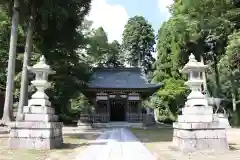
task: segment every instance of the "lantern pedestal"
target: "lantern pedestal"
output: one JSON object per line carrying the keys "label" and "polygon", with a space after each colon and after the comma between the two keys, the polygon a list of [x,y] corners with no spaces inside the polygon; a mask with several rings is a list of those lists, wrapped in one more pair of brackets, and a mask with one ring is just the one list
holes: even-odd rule
{"label": "lantern pedestal", "polygon": [[48,65],[46,65],[44,56],[42,57],[39,63],[34,66],[31,71],[35,73],[43,73],[44,77],[38,76],[32,83],[37,89],[36,93],[32,95],[32,99],[29,100],[28,106],[24,106],[23,111],[22,117],[21,121],[13,122],[10,126],[9,147],[12,149],[51,149],[60,147],[63,143],[62,130],[63,125],[62,122],[58,122],[58,117],[55,113],[55,109],[51,107],[51,104],[47,96],[44,91],[46,89],[50,87],[49,82],[47,82],[47,78],[46,74],[49,74],[51,70]]}
{"label": "lantern pedestal", "polygon": [[[31,105],[29,106],[25,106],[23,112],[24,112],[23,117],[23,121],[18,122],[14,122],[11,126],[9,143],[9,147],[12,149],[48,149],[57,148],[61,146],[63,142],[62,133],[62,128],[63,124],[61,122],[57,122],[58,118],[58,117],[55,113],[55,109],[47,105],[41,105],[44,104],[49,104],[49,102],[45,99],[36,99],[36,101],[33,100],[35,99],[31,99]],[[34,104],[38,104],[39,105],[34,105]]]}
{"label": "lantern pedestal", "polygon": [[192,152],[200,150],[228,150],[229,148],[227,139],[226,128],[229,128],[229,125],[225,123],[222,123],[221,118],[218,114],[213,114],[213,110],[212,107],[201,107],[198,106],[194,107],[185,107],[182,111],[183,115],[179,115],[178,121],[173,124],[174,131],[173,136],[173,144],[174,148],[184,152]]}

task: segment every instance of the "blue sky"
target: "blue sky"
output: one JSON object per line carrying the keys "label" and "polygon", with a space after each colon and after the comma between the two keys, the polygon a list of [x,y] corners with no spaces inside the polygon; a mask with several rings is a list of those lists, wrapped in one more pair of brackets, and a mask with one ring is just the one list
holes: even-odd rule
{"label": "blue sky", "polygon": [[115,5],[113,4],[119,4],[123,6],[127,11],[130,17],[132,17],[136,15],[144,16],[149,22],[153,27],[155,31],[156,34],[157,32],[160,27],[161,23],[165,20],[168,13],[162,13],[159,8],[157,0],[107,0],[105,1],[109,4]]}
{"label": "blue sky", "polygon": [[103,27],[105,31],[106,31],[108,35],[109,41],[117,40],[121,42],[122,37],[122,33],[124,29],[124,26],[127,22],[129,18],[136,15],[140,15],[146,18],[153,27],[156,34],[160,27],[161,23],[169,18],[170,15],[167,8],[171,3],[172,5],[173,0],[92,0],[92,7],[89,15],[87,19],[93,21],[93,28]]}

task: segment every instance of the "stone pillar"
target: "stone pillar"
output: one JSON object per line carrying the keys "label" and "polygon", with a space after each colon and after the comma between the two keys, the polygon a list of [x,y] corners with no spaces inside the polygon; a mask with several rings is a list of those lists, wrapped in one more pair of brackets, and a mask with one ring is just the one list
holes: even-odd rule
{"label": "stone pillar", "polygon": [[46,63],[45,58],[42,56],[39,63],[38,63],[31,68],[29,70],[36,74],[36,79],[32,83],[37,89],[36,93],[32,95],[32,97],[29,101],[28,106],[24,106],[23,111],[23,120],[21,121],[14,122],[10,125],[9,146],[12,149],[49,149],[56,148],[61,146],[63,142],[62,131],[62,126],[63,126],[62,122],[58,122],[58,117],[55,113],[55,109],[52,107],[48,97],[45,93],[44,90],[50,87],[50,83],[47,82],[48,74],[52,74],[54,72],[50,68]]}
{"label": "stone pillar", "polygon": [[[194,55],[190,55],[188,64],[184,68],[185,73],[190,73],[189,79],[186,83],[192,91],[189,96],[184,108],[182,110],[182,115],[179,115],[177,122],[173,124],[174,131],[173,136],[173,145],[179,150],[185,152],[191,152],[201,150],[228,150],[229,148],[227,139],[226,128],[230,127],[227,123],[223,123],[223,118],[218,114],[214,114],[212,106],[209,106],[206,98],[201,92],[199,88],[203,82],[196,73],[200,71],[204,71],[205,65],[200,63],[196,61]],[[193,74],[191,73],[196,72]]]}

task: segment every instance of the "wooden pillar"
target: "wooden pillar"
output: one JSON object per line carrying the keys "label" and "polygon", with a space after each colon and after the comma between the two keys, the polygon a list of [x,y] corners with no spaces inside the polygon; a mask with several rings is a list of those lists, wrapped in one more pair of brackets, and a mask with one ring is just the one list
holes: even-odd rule
{"label": "wooden pillar", "polygon": [[126,111],[125,120],[128,121],[129,121],[129,104],[128,95],[127,93],[126,102]]}
{"label": "wooden pillar", "polygon": [[92,98],[92,102],[94,107],[94,111],[92,116],[91,119],[93,121],[95,121],[96,116],[97,112],[97,110],[96,112],[97,108],[96,97],[94,98]]}
{"label": "wooden pillar", "polygon": [[109,123],[110,119],[110,98],[108,93],[107,95],[108,98],[107,103],[107,112],[108,118],[107,120]]}
{"label": "wooden pillar", "polygon": [[138,121],[141,121],[141,111],[142,101],[140,97],[139,97],[138,110],[138,118],[139,116]]}

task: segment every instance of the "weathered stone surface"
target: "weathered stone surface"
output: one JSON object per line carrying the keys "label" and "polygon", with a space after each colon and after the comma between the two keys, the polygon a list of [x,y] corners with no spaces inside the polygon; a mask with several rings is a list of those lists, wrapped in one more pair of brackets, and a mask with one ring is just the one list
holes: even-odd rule
{"label": "weathered stone surface", "polygon": [[39,129],[46,128],[44,129],[51,128],[61,128],[63,127],[63,123],[61,122],[26,122],[28,121],[20,122],[17,121],[15,122],[10,123],[9,127],[13,129],[20,128]]}
{"label": "weathered stone surface", "polygon": [[230,123],[224,124],[226,123],[221,123],[214,121],[211,123],[195,123],[181,122],[177,122],[173,123],[173,128],[186,129],[207,129],[205,128],[214,129],[222,129],[229,128],[232,126],[228,125]]}
{"label": "weathered stone surface", "polygon": [[55,148],[59,146],[63,143],[62,132],[62,128],[63,124],[60,122],[14,122],[16,123],[11,123],[10,127],[9,142],[9,147],[13,149],[19,148],[20,149],[48,149]]}
{"label": "weathered stone surface", "polygon": [[197,107],[198,106],[199,108],[199,105],[203,107],[207,107],[208,105],[208,103],[206,99],[197,97],[190,97],[194,99],[189,99],[190,98],[188,95],[188,99],[187,102],[185,104],[186,107],[192,107],[196,106]]}
{"label": "weathered stone surface", "polygon": [[49,100],[45,99],[30,99],[28,103],[28,106],[51,106],[51,102]]}
{"label": "weathered stone surface", "polygon": [[78,128],[85,129],[92,129],[92,125],[91,124],[86,122],[82,122],[80,119],[77,124]]}
{"label": "weathered stone surface", "polygon": [[213,138],[211,139],[223,138],[227,138],[226,131],[225,129],[217,130],[183,130],[175,129],[174,132],[174,136],[177,137],[182,138],[197,139],[195,138],[200,139],[206,139],[206,138],[208,139]]}
{"label": "weathered stone surface", "polygon": [[60,136],[61,137],[49,138],[16,138],[10,138],[9,141],[9,148],[14,149],[36,149],[38,150],[51,149],[60,147],[62,145],[63,141],[62,137]]}
{"label": "weathered stone surface", "polygon": [[217,139],[211,138],[207,138],[191,139],[185,138],[173,137],[173,143],[174,147],[175,147],[181,151],[186,152],[191,152],[201,150],[212,150],[216,151],[221,150],[228,150],[229,148],[228,143],[226,138],[215,138]]}
{"label": "weathered stone surface", "polygon": [[45,106],[25,106],[23,112],[26,113],[41,114],[53,114],[55,113],[55,109],[51,107]]}
{"label": "weathered stone surface", "polygon": [[213,112],[213,108],[211,106],[205,107],[194,106],[192,107],[186,107],[182,108],[182,114],[185,115],[207,115],[211,114],[212,116]]}
{"label": "weathered stone surface", "polygon": [[179,115],[178,118],[178,122],[197,122],[195,123],[200,122],[211,122],[213,121],[213,117],[210,113],[209,115]]}
{"label": "weathered stone surface", "polygon": [[47,114],[25,114],[24,116],[24,120],[27,121],[41,121],[50,122],[54,122],[58,120],[58,116],[57,115]]}
{"label": "weathered stone surface", "polygon": [[62,128],[48,128],[46,129],[11,129],[9,136],[9,137],[24,138],[48,138],[57,137],[61,136],[61,132],[60,129]]}

